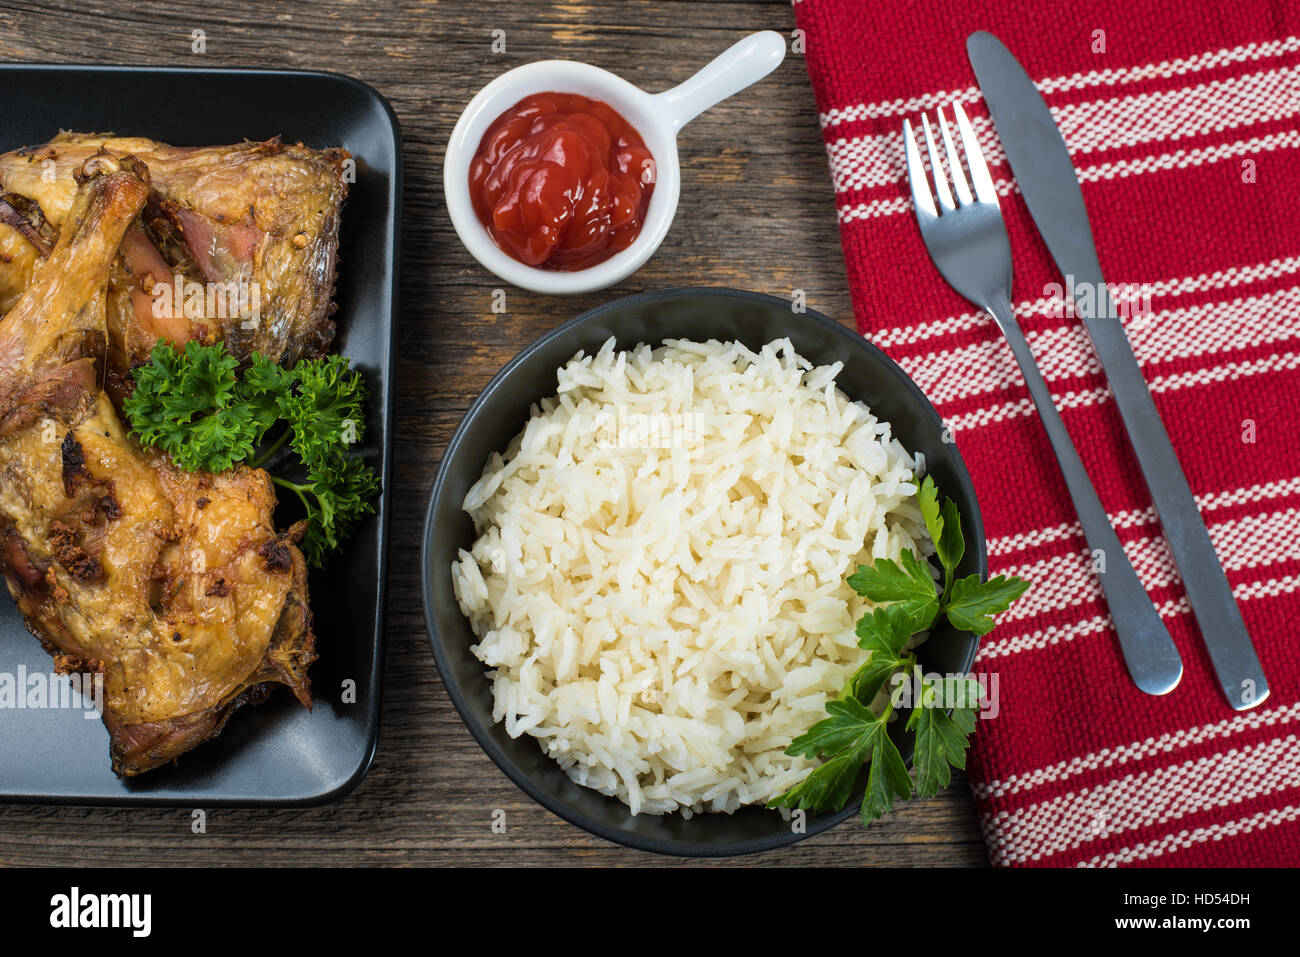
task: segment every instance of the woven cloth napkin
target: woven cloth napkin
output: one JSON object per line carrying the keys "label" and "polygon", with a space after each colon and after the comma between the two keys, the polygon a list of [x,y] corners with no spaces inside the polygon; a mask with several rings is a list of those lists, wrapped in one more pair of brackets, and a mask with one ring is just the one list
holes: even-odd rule
{"label": "woven cloth napkin", "polygon": [[[1294,2],[1101,0],[1080,4],[969,0],[881,5],[849,0],[796,0],[794,9],[827,149],[859,330],[901,364],[939,409],[972,475],[986,526],[991,573],[1019,574],[1033,585],[982,642],[975,670],[997,676],[998,714],[979,722],[967,766],[992,863],[1006,866],[1300,865],[1300,94],[1300,5]],[[965,55],[965,38],[976,29],[990,29],[1016,55],[1043,93],[1072,152],[1108,283],[1136,285],[1126,330],[1206,522],[1271,685],[1271,696],[1252,711],[1232,711],[1218,684],[1111,397],[1083,329],[1051,284],[1064,283],[1028,216]],[[972,119],[998,186],[1015,261],[1013,305],[1072,436],[1128,554],[1184,657],[1185,675],[1176,691],[1159,699],[1137,691],[1127,674],[1071,500],[1010,351],[993,323],[945,285],[922,246],[906,180],[900,125],[957,99]]]}

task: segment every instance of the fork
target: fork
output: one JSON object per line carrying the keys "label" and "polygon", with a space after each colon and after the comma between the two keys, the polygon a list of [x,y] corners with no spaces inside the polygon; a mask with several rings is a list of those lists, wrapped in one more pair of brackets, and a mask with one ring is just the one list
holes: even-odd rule
{"label": "fork", "polygon": [[952,180],[951,191],[927,116],[922,115],[921,122],[935,188],[933,195],[910,122],[904,119],[903,129],[908,175],[921,235],[934,264],[955,291],[992,316],[1012,350],[1062,471],[1092,557],[1130,675],[1140,690],[1157,696],[1173,691],[1182,677],[1182,662],[1172,639],[1128,559],[1056,407],[1011,308],[1012,256],[998,197],[973,130],[959,102],[952,106],[971,179],[967,180],[941,108],[935,112]]}

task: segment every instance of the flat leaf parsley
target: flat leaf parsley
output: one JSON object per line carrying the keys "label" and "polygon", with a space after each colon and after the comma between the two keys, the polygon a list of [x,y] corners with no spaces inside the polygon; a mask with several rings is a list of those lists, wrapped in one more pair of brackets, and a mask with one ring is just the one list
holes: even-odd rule
{"label": "flat leaf parsley", "polygon": [[898,560],[880,559],[871,566],[861,566],[847,580],[854,591],[878,605],[856,622],[859,646],[872,654],[850,678],[837,698],[826,705],[827,717],[793,740],[785,753],[824,761],[793,787],[768,803],[770,807],[784,806],[818,812],[842,809],[849,799],[864,762],[869,768],[860,816],[865,826],[891,810],[896,798],[931,797],[951,782],[951,767],[964,768],[969,735],[974,731],[980,688],[974,678],[939,679],[920,677],[920,700],[914,702],[904,728],[915,733],[914,780],[887,730],[894,707],[893,697],[877,715],[869,705],[899,670],[910,676],[917,670],[917,654],[905,650],[914,634],[930,629],[942,614],[954,626],[981,636],[993,629],[993,616],[1003,611],[1028,588],[1028,581],[1000,576],[982,582],[977,574],[955,579],[955,570],[966,552],[957,506],[950,500],[939,501],[933,480],[927,476],[918,490],[917,501],[943,571],[942,586],[936,584],[927,562],[908,550]]}

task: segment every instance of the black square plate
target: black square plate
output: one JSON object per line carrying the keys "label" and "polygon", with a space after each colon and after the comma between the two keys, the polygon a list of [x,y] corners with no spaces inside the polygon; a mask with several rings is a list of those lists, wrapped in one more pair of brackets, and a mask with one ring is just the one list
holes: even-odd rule
{"label": "black square plate", "polygon": [[[357,176],[342,211],[335,346],[364,374],[370,394],[362,452],[386,480],[390,473],[392,354],[401,176],[400,130],[390,106],[376,91],[356,80],[336,74],[275,71],[0,65],[0,82],[7,91],[0,151],[43,143],[63,129],[148,137],[177,146],[219,145],[276,136],[317,148],[345,146],[357,160]],[[390,494],[386,483],[375,513],[322,573],[313,572],[309,582],[319,658],[310,671],[315,707],[310,713],[280,688],[263,705],[240,708],[220,735],[171,764],[130,780],[120,780],[111,772],[107,733],[96,713],[72,708],[0,708],[0,800],[92,804],[195,804],[288,805],[321,803],[344,795],[365,776],[377,743],[381,693],[386,549]],[[50,674],[51,664],[7,595],[0,595],[0,675]]]}

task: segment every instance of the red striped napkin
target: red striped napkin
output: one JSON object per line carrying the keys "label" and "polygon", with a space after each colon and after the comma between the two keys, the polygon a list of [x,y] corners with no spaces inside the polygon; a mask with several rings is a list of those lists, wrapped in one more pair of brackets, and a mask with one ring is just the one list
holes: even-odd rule
{"label": "red striped napkin", "polygon": [[[847,0],[795,0],[830,163],[858,327],[906,368],[949,423],[975,482],[987,529],[991,571],[1021,575],[1034,585],[982,643],[976,670],[998,674],[999,714],[979,723],[969,770],[991,858],[996,865],[1300,865],[1300,273],[1300,3],[1116,0],[1025,5],[1003,0],[881,6]],[[1151,293],[1125,326],[1199,503],[1272,687],[1271,698],[1252,711],[1233,712],[1218,685],[1112,401],[1079,321],[1054,306],[1052,284],[1062,282],[1028,216],[965,57],[965,38],[976,29],[990,29],[1015,53],[1047,98],[1075,158],[1106,278]],[[912,213],[900,135],[903,118],[955,100],[971,115],[1000,191],[1015,258],[1015,310],[1124,546],[1183,654],[1186,671],[1180,687],[1162,699],[1140,693],[1128,678],[1066,489],[1009,350],[995,328],[943,283],[926,254]]]}

